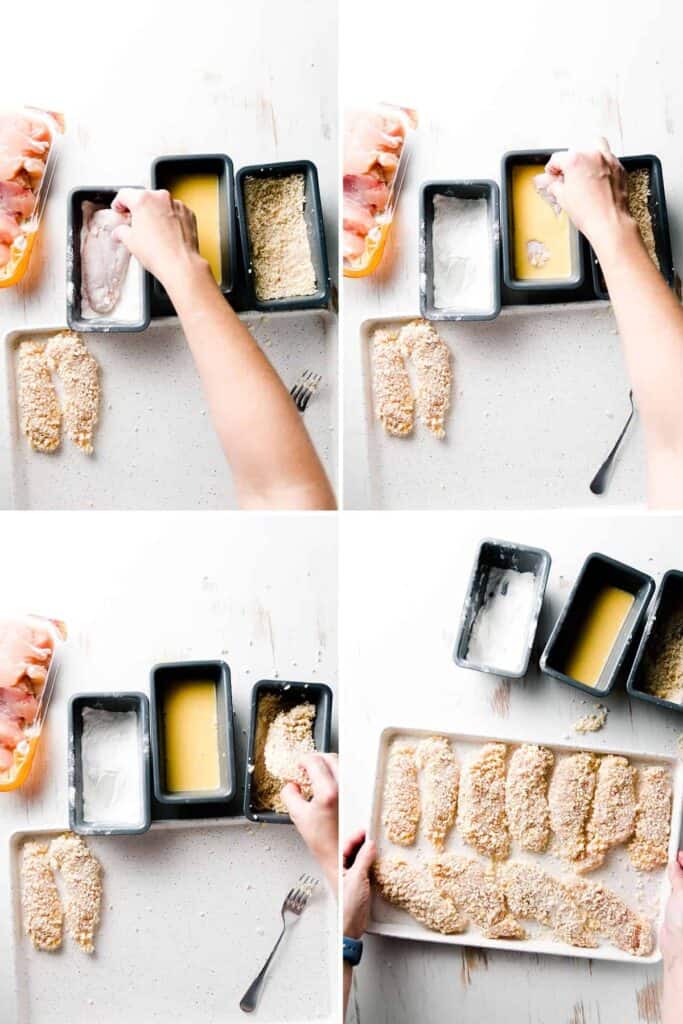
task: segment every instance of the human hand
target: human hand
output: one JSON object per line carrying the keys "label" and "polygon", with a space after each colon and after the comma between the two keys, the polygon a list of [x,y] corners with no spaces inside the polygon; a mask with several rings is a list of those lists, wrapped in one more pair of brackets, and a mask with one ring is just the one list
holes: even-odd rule
{"label": "human hand", "polygon": [[547,193],[569,217],[577,229],[585,235],[599,254],[601,248],[615,238],[621,228],[626,225],[634,226],[628,208],[627,177],[623,167],[612,153],[606,139],[601,139],[597,149],[590,151],[567,150],[555,153],[547,163],[543,174],[536,177],[536,184],[538,189]]}
{"label": "human hand", "polygon": [[[673,960],[683,957],[683,851],[679,851],[676,861],[669,865],[668,873],[671,886],[671,891],[666,906],[664,918],[660,934],[660,944],[663,956],[665,968],[672,965]],[[683,975],[680,982],[683,989]]]}
{"label": "human hand", "polygon": [[307,773],[313,794],[311,801],[304,798],[298,785],[290,782],[283,788],[281,795],[293,823],[301,835],[312,854],[320,864],[334,893],[338,890],[338,760],[336,755],[315,752],[303,757],[299,765]]}
{"label": "human hand", "polygon": [[343,881],[343,927],[344,935],[357,940],[361,939],[367,927],[369,916],[371,896],[370,871],[377,855],[376,845],[373,840],[368,840],[365,832],[361,830],[351,836],[344,846],[342,857]]}
{"label": "human hand", "polygon": [[168,191],[122,188],[112,202],[112,208],[120,213],[130,214],[130,223],[116,227],[114,237],[127,247],[133,256],[170,291],[177,274],[187,274],[188,264],[203,262],[199,254],[196,218],[193,212],[181,202],[173,199]]}

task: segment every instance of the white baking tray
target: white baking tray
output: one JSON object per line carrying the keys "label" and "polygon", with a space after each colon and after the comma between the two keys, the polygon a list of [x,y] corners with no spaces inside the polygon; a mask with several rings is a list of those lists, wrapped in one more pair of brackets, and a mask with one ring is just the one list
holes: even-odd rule
{"label": "white baking tray", "polygon": [[[19,429],[16,396],[15,354],[21,338],[49,336],[67,328],[42,326],[10,331],[4,338],[4,402],[0,412],[0,508],[29,509],[223,509],[236,507],[236,497],[228,465],[211,423],[202,389],[187,343],[176,319],[155,320],[146,332],[129,334],[83,334],[87,344],[101,366],[102,400],[93,456],[87,456],[64,437],[59,451],[49,454],[33,452]],[[337,367],[337,317],[324,311],[284,315],[250,314],[243,317],[285,383],[289,391],[304,368],[322,374],[323,381],[304,414],[305,423],[334,485],[336,479]]]}
{"label": "white baking tray", "polygon": [[266,959],[281,929],[280,907],[284,897],[303,872],[321,879],[313,899],[282,944],[255,1015],[263,1022],[336,1021],[337,964],[336,907],[323,882],[320,871],[293,828],[257,825],[240,818],[217,821],[155,823],[146,835],[131,837],[88,837],[87,844],[103,864],[103,911],[94,956],[85,955],[67,935],[56,953],[36,952],[22,930],[19,875],[21,847],[25,840],[51,838],[66,829],[19,831],[10,836],[11,935],[15,982],[16,1014],[5,1019],[17,1024],[50,1024],[88,1019],[99,1024],[119,1024],[124,1017],[132,1023],[157,1021],[205,1024],[245,1019],[238,1002]]}
{"label": "white baking tray", "polygon": [[[611,307],[603,302],[550,306],[505,307],[495,322],[441,322],[434,325],[452,353],[453,385],[445,439],[437,440],[420,421],[408,437],[388,437],[375,415],[371,372],[371,338],[376,327],[397,328],[420,317],[400,315],[365,320],[360,326],[362,408],[346,411],[362,420],[346,427],[356,457],[345,465],[346,507],[392,509],[582,507],[597,500],[589,492],[589,482],[614,442],[628,413],[628,383]],[[623,450],[608,494],[610,505],[644,501],[644,474],[637,436],[631,436]],[[600,374],[595,373],[595,346],[600,349]]]}
{"label": "white baking tray", "polygon": [[[597,948],[583,949],[553,940],[549,929],[530,921],[522,922],[529,935],[527,940],[495,940],[484,937],[474,924],[458,935],[443,935],[428,929],[413,919],[404,911],[390,905],[375,893],[373,897],[368,932],[392,937],[457,945],[644,964],[660,962],[661,958],[658,941],[665,901],[669,891],[666,868],[651,873],[635,871],[630,862],[624,845],[610,851],[604,866],[582,877],[589,881],[602,882],[612,888],[636,911],[644,913],[653,920],[657,943],[652,955],[645,957],[635,957],[614,947],[603,939]],[[383,790],[387,755],[392,742],[398,737],[419,740],[429,736],[448,736],[462,767],[485,743],[500,742],[513,749],[524,741],[546,745],[558,758],[578,751],[593,750],[598,754],[616,754],[628,757],[633,765],[660,765],[668,768],[672,776],[673,797],[669,860],[673,859],[678,851],[683,809],[683,763],[674,758],[622,750],[592,748],[589,744],[575,745],[552,743],[536,738],[482,736],[389,727],[381,733],[369,834],[376,840],[379,855],[396,854],[409,860],[434,859],[436,852],[420,831],[413,847],[398,847],[386,839],[381,820]],[[532,854],[521,850],[513,839],[510,859],[534,861],[555,877],[570,874],[552,853]],[[446,844],[446,852],[457,852],[490,864],[462,841],[455,826]]]}

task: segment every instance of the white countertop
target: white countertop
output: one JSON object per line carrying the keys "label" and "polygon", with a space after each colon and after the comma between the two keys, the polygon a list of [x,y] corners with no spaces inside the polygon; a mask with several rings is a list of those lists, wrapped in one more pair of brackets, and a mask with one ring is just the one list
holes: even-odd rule
{"label": "white countertop", "polygon": [[[152,160],[167,154],[226,152],[236,168],[249,164],[308,158],[318,167],[332,276],[336,277],[337,246],[336,27],[334,10],[303,0],[277,6],[261,0],[247,4],[202,0],[182,16],[161,3],[121,0],[114,6],[76,0],[66,8],[41,0],[32,7],[28,26],[26,11],[14,6],[3,13],[3,38],[27,39],[25,45],[6,48],[2,108],[29,103],[65,113],[66,131],[41,231],[26,278],[16,288],[0,290],[0,339],[9,329],[65,326],[65,262],[67,195],[76,186],[149,185]],[[92,480],[85,457],[64,478],[64,499],[53,498],[49,507],[153,508],[227,508],[235,503],[228,469],[209,423],[197,374],[180,331],[170,321],[149,333],[122,336],[88,335],[88,342],[102,367],[103,405]],[[289,388],[305,367],[322,372],[324,384],[306,415],[314,441],[334,479],[336,471],[336,342],[333,333],[301,344],[282,316],[258,318],[257,336]],[[7,432],[3,412],[10,414],[5,353],[0,359],[0,509],[10,506]],[[153,436],[159,424],[175,457],[168,466],[159,460]],[[126,474],[119,464],[122,451],[131,452],[136,472]],[[153,435],[147,446],[139,439]]]}
{"label": "white countertop", "polygon": [[[335,683],[337,667],[336,522],[333,516],[264,517],[169,513],[161,517],[142,514],[4,515],[0,541],[4,586],[3,610],[29,610],[64,619],[70,629],[57,686],[30,780],[17,792],[0,794],[0,1001],[2,1024],[16,1024],[3,1010],[13,999],[13,962],[9,946],[13,919],[9,904],[9,836],[13,831],[67,826],[67,701],[77,691],[148,690],[149,670],[155,662],[222,658],[230,665],[236,725],[238,777],[242,790],[252,687],[260,678]],[[262,964],[277,933],[279,906],[287,891],[269,881],[276,865],[288,864],[292,885],[304,870],[321,877],[293,828],[282,826],[255,826],[237,841],[226,831],[224,841],[230,885],[240,906],[242,937],[238,960],[230,955],[231,970],[211,979],[212,992],[203,992],[181,947],[173,948],[174,929],[148,923],[150,949],[158,951],[138,977],[147,999],[160,970],[178,978],[174,1010],[165,1009],[164,1020],[190,1021],[197,1010],[205,1012],[204,1020],[231,1019],[237,1000]],[[288,943],[285,960],[275,966],[260,1009],[264,1020],[330,1020],[336,912],[329,895]],[[62,994],[72,988],[76,1006],[93,997],[102,1005],[101,990],[88,991],[87,971],[62,960],[58,970]],[[118,919],[126,912],[120,897],[114,850],[105,860],[107,915]],[[181,879],[201,878],[201,835],[197,845],[178,842],[187,855],[181,864],[166,865]],[[223,932],[212,932],[207,916],[191,926],[200,950],[204,941],[217,950]],[[254,922],[250,906],[266,892],[273,910]],[[147,894],[143,877],[135,888],[143,904],[154,901],[155,882]],[[303,941],[315,918],[325,930]],[[106,983],[106,960],[99,956],[99,976],[100,987]],[[131,994],[129,1020],[142,1021]],[[161,856],[164,848],[161,832],[150,842]],[[197,911],[207,911],[195,879]],[[214,1003],[225,1006],[226,1017],[213,1016]],[[118,877],[124,892],[132,879]],[[36,1009],[37,1019],[44,1019],[45,1005]],[[112,976],[123,970],[115,961]]]}
{"label": "white countertop", "polygon": [[[609,491],[601,500],[590,495],[587,484],[617,436],[628,409],[626,377],[612,315],[577,321],[576,337],[563,328],[557,338],[552,313],[530,313],[539,320],[531,331],[522,322],[514,335],[501,320],[479,325],[453,325],[454,382],[450,432],[455,439],[451,471],[444,485],[428,484],[412,464],[400,493],[373,494],[367,480],[367,435],[359,327],[366,318],[419,314],[418,259],[418,201],[420,184],[428,179],[489,178],[499,182],[501,158],[507,150],[591,144],[604,134],[618,155],[654,153],[662,160],[676,265],[683,263],[683,98],[678,47],[683,17],[677,0],[659,0],[643,5],[579,0],[562,14],[541,0],[521,0],[516,4],[461,5],[450,13],[435,0],[382,20],[380,59],[370,61],[357,40],[365,6],[360,0],[345,0],[342,19],[342,105],[380,100],[416,108],[420,119],[415,148],[382,264],[370,278],[343,280],[345,495],[346,507],[460,508],[637,505],[645,500],[642,443],[638,431],[628,440]],[[401,455],[412,442],[393,439]]]}
{"label": "white countertop", "polygon": [[[600,551],[650,573],[658,582],[665,569],[682,567],[680,519],[649,516],[587,516],[556,514],[487,512],[467,515],[346,515],[343,530],[344,557],[341,564],[343,717],[344,726],[343,791],[343,835],[368,825],[380,732],[388,726],[571,743],[676,756],[678,738],[683,735],[683,714],[628,700],[622,688],[603,700],[610,710],[604,729],[581,738],[571,727],[596,701],[581,691],[530,671],[523,681],[507,680],[456,667],[452,655],[470,574],[481,538],[492,537],[547,548],[553,560],[533,666],[587,554]],[[657,1023],[659,968],[438,946],[367,936],[363,961],[356,973],[351,1024],[406,1024],[449,1021],[465,1024],[504,1020],[512,1024],[569,1021],[584,1024],[618,1024],[638,1020]]]}

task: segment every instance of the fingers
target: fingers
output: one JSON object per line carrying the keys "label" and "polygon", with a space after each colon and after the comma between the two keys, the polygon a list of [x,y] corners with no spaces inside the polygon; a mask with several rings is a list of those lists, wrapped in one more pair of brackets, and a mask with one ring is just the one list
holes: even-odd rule
{"label": "fingers", "polygon": [[366,841],[366,834],[364,828],[359,828],[346,841],[342,849],[342,863],[344,867],[352,867],[356,854],[360,848]]}
{"label": "fingers", "polygon": [[678,852],[677,861],[682,870],[683,868],[683,850],[682,850]]}
{"label": "fingers", "polygon": [[569,150],[554,152],[545,167],[546,173],[554,176],[563,175],[571,159],[572,154]]}
{"label": "fingers", "polygon": [[329,764],[321,754],[312,753],[301,760],[300,765],[307,772],[313,791],[314,799],[329,803],[338,800],[338,786],[336,778]]}
{"label": "fingers", "polygon": [[673,893],[679,893],[683,894],[683,851],[679,851],[676,859],[669,865],[668,874],[671,887]]}
{"label": "fingers", "polygon": [[114,240],[122,244],[127,248],[130,249],[130,238],[132,231],[131,225],[126,224],[124,225],[120,225],[113,230],[112,235]]}
{"label": "fingers", "polygon": [[296,784],[290,782],[285,785],[281,792],[281,797],[291,818],[295,821],[302,810],[308,806],[308,802],[304,799],[299,788]]}
{"label": "fingers", "polygon": [[132,212],[139,204],[145,192],[145,189],[125,187],[121,189],[114,198],[111,204],[112,209],[120,213]]}
{"label": "fingers", "polygon": [[364,877],[368,876],[371,868],[377,856],[376,843],[372,840],[366,840],[357,852],[352,871],[358,873]]}

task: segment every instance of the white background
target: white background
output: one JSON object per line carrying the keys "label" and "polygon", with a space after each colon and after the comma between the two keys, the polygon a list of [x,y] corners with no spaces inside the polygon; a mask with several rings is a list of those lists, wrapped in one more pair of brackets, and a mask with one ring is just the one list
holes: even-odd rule
{"label": "white background", "polygon": [[[683,90],[680,77],[681,6],[676,0],[577,0],[567,8],[538,0],[455,5],[426,0],[416,6],[399,2],[386,12],[371,57],[361,39],[368,6],[361,0],[347,0],[342,4],[341,105],[381,100],[417,108],[420,120],[415,149],[382,265],[370,278],[344,280],[346,499],[348,507],[450,508],[599,506],[637,503],[645,500],[641,438],[632,435],[608,493],[602,500],[590,496],[588,482],[616,438],[628,409],[628,387],[612,316],[574,317],[537,312],[517,319],[515,327],[501,321],[480,325],[455,325],[448,339],[454,356],[453,406],[449,422],[449,469],[437,477],[425,465],[437,443],[422,430],[415,440],[393,439],[392,486],[374,496],[368,489],[366,478],[367,428],[362,378],[359,324],[368,317],[419,314],[418,265],[418,195],[422,181],[488,177],[499,182],[501,157],[507,150],[592,144],[598,135],[605,135],[618,155],[656,153],[662,160],[676,263],[683,257]],[[381,427],[371,421],[370,436]]]}
{"label": "white background", "polygon": [[[251,688],[262,677],[336,683],[337,641],[336,520],[331,516],[263,516],[194,514],[6,515],[1,518],[0,561],[3,567],[2,609],[27,610],[63,619],[70,630],[61,672],[29,782],[17,792],[0,794],[0,1021],[13,1024],[13,953],[10,947],[12,920],[8,874],[9,834],[15,830],[67,826],[67,701],[76,692],[148,689],[149,670],[156,662],[222,658],[231,666],[240,789],[244,778]],[[105,910],[99,955],[91,965],[71,943],[62,955],[32,954],[24,937],[21,958],[31,957],[35,1019],[110,1021],[109,987],[117,992],[115,1007],[135,1024],[157,1018],[150,993],[162,992],[165,1021],[203,1021],[239,1018],[238,1000],[265,959],[278,932],[279,908],[288,887],[305,871],[321,876],[293,829],[283,826],[256,826],[238,841],[224,835],[225,871],[214,896],[216,865],[201,861],[202,843],[221,856],[221,843],[199,837],[181,862],[169,865],[163,842],[157,847],[165,872],[175,871],[174,887],[164,891],[144,866],[145,837],[141,837],[139,860],[134,839],[126,841],[130,864],[107,852],[107,840],[100,840],[105,870]],[[298,922],[303,926],[290,940],[265,992],[260,1014],[267,1021],[329,1020],[334,997],[330,989],[336,961],[336,908],[325,896]],[[212,926],[211,908],[226,900],[237,919],[229,937],[223,939],[220,919]],[[130,944],[110,942],[126,922],[130,923]],[[178,939],[177,914],[187,914],[187,932]],[[207,962],[221,965],[205,988]],[[128,950],[137,950],[138,960],[130,964]]]}
{"label": "white background", "polygon": [[[580,740],[571,727],[597,703],[589,695],[530,670],[524,680],[506,680],[455,667],[452,654],[470,574],[481,539],[487,536],[547,548],[553,560],[533,667],[586,556],[596,550],[633,565],[659,579],[666,569],[683,567],[683,520],[652,516],[589,517],[556,513],[486,514],[346,514],[342,528],[341,599],[344,820],[343,834],[368,826],[380,732],[387,726],[521,738],[534,742],[569,741],[646,753],[677,754],[677,739],[683,735],[683,714],[628,700],[623,689],[604,700],[610,710],[604,730]],[[652,1024],[659,1021],[658,985],[662,968],[445,947],[367,936],[353,998],[352,1024],[443,1024],[481,1024],[503,1020],[510,1024],[566,1022],[573,1024],[621,1024],[638,1020]]]}
{"label": "white background", "polygon": [[[5,50],[1,107],[31,104],[65,113],[66,132],[42,228],[25,281],[13,289],[0,289],[0,336],[17,327],[65,327],[65,260],[67,195],[72,188],[83,186],[149,185],[152,160],[161,155],[222,152],[231,156],[235,168],[255,163],[309,158],[318,166],[332,275],[336,278],[337,168],[337,54],[336,3],[296,0],[284,5],[261,0],[198,0],[185,7],[156,0],[117,0],[116,5],[79,0],[62,5],[40,0],[27,10],[20,5],[5,5],[1,37],[16,43]],[[103,396],[95,456],[89,459],[66,441],[58,455],[31,454],[23,437],[14,443],[8,427],[15,415],[8,393],[4,353],[0,354],[0,507],[9,507],[9,456],[29,465],[29,507],[54,508],[227,508],[236,504],[229,472],[210,423],[196,371],[183,336],[174,321],[135,335],[88,334],[88,342],[101,365]],[[252,318],[255,333],[289,389],[305,367],[323,374],[323,385],[306,414],[306,422],[332,476],[335,472],[337,358],[334,331],[325,333],[317,317],[292,321],[281,317]]]}

